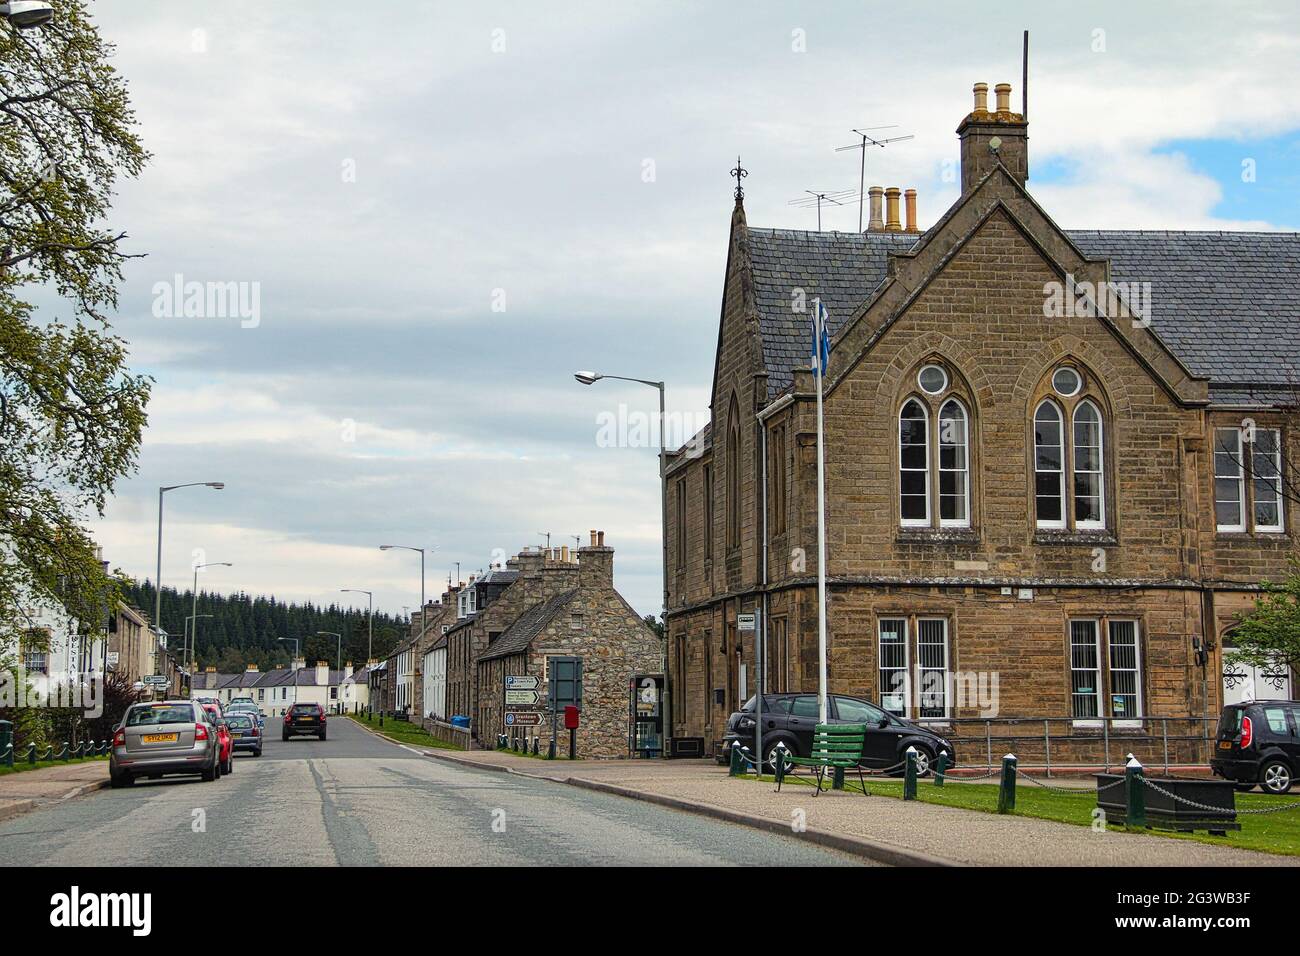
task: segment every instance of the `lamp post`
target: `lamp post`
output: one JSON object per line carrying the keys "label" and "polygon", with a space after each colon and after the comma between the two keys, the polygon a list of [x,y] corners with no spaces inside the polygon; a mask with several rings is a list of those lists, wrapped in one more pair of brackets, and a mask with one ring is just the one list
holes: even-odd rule
{"label": "lamp post", "polygon": [[421,604],[420,604],[422,624],[422,634],[426,626],[425,616],[425,569],[426,549],[412,546],[386,544],[380,546],[380,551],[385,551],[397,549],[417,552],[420,554],[421,570]]}
{"label": "lamp post", "polygon": [[[183,632],[182,667],[192,668],[197,639],[196,628],[196,622],[198,618],[212,618],[212,614],[194,614],[185,618],[185,627]],[[194,630],[193,643],[191,643],[191,626]]]}
{"label": "lamp post", "polygon": [[12,26],[19,30],[33,29],[43,26],[51,21],[53,17],[53,9],[50,3],[39,0],[12,0],[12,2],[0,3],[0,18],[6,18]]}
{"label": "lamp post", "polygon": [[671,686],[667,664],[667,636],[666,617],[668,606],[668,555],[667,532],[668,516],[666,462],[665,382],[606,374],[589,371],[579,371],[574,374],[575,380],[584,385],[590,386],[603,379],[610,379],[638,383],[657,389],[659,394],[659,469],[661,500],[661,529],[663,590],[661,619],[664,626],[664,633],[661,643],[661,665],[665,683],[663,716],[666,730],[662,755],[667,756],[666,738],[671,734]]}
{"label": "lamp post", "polygon": [[[197,588],[198,572],[202,569],[214,566],[220,566],[231,567],[234,565],[229,562],[208,562],[210,563],[196,564],[194,567],[194,583],[192,593],[192,613],[191,618],[197,620]],[[197,626],[195,623],[194,638],[194,646],[197,642]],[[202,615],[205,617],[211,617],[211,615]]]}
{"label": "lamp post", "polygon": [[367,595],[369,600],[368,627],[368,644],[367,665],[373,658],[373,592],[361,589],[346,589],[340,589],[340,593],[362,593]]}
{"label": "lamp post", "polygon": [[[341,646],[342,636],[339,632],[321,631],[316,631],[317,636],[334,636],[337,640],[336,663],[335,671],[341,675]],[[329,693],[328,686],[328,680],[327,682],[326,696],[327,702]],[[342,703],[341,694],[338,697],[339,703]],[[340,676],[340,684],[343,678]]]}
{"label": "lamp post", "polygon": [[[293,662],[291,659],[290,668],[289,668],[294,690],[294,699],[293,704],[297,703],[297,679],[293,667]],[[291,641],[295,644],[294,661],[300,656],[300,643],[298,638],[283,638],[276,639],[280,641]]]}
{"label": "lamp post", "polygon": [[[161,575],[163,532],[163,506],[165,493],[171,490],[189,487],[203,486],[219,490],[225,489],[224,482],[194,482],[172,486],[160,486],[159,493],[156,576],[155,581],[155,613],[153,623],[156,638],[161,634],[161,592],[162,588]],[[157,651],[155,646],[153,670],[157,671]]]}

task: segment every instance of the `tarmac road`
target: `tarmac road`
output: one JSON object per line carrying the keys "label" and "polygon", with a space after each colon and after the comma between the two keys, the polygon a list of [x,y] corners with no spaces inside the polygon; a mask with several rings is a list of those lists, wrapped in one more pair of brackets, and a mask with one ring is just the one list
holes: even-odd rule
{"label": "tarmac road", "polygon": [[138,782],[131,788],[101,791],[0,823],[0,865],[140,866],[161,865],[239,866],[572,865],[862,865],[865,861],[785,837],[619,797],[497,772],[476,770],[430,759],[372,735],[346,718],[330,718],[328,740],[268,736],[263,757],[237,756],[234,773],[209,784],[190,777]]}

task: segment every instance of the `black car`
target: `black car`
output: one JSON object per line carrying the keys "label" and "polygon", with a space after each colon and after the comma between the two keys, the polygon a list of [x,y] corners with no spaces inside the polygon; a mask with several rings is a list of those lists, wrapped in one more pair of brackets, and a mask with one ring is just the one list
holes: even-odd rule
{"label": "black car", "polygon": [[316,736],[324,742],[327,734],[325,709],[320,704],[310,703],[293,704],[283,717],[282,740],[287,741],[293,736],[304,735]]}
{"label": "black car", "polygon": [[[861,764],[864,768],[890,768],[903,762],[908,747],[916,747],[918,775],[926,775],[940,751],[947,751],[949,767],[956,764],[956,751],[949,740],[922,726],[889,713],[877,705],[855,697],[832,695],[828,697],[828,723],[865,724],[867,729]],[[796,756],[807,757],[811,751],[815,726],[818,722],[819,710],[817,694],[764,694],[763,703],[763,747],[768,766],[774,766],[776,744],[783,743]],[[727,762],[732,744],[736,740],[754,750],[756,698],[751,698],[741,711],[733,713],[729,718],[718,762]]]}
{"label": "black car", "polygon": [[1215,747],[1210,763],[1212,771],[1218,776],[1238,782],[1240,790],[1251,790],[1257,783],[1268,794],[1285,794],[1291,788],[1300,760],[1300,703],[1292,701],[1269,700],[1231,704],[1224,707],[1221,713]]}

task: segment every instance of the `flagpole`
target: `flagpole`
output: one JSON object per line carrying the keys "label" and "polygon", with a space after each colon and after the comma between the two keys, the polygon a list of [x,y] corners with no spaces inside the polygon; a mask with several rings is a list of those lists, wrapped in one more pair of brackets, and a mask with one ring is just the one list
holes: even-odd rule
{"label": "flagpole", "polygon": [[823,377],[823,343],[826,333],[821,301],[818,297],[814,303],[816,319],[816,353],[813,361],[817,398],[817,513],[818,545],[818,642],[819,688],[819,723],[826,724],[828,719],[827,678],[827,632],[824,464]]}

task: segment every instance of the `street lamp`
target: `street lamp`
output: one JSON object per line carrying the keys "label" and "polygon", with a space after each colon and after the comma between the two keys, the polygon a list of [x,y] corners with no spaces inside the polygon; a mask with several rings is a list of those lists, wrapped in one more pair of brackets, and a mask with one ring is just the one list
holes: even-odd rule
{"label": "street lamp", "polygon": [[[666,730],[671,730],[671,688],[667,665],[667,640],[666,617],[668,606],[668,554],[667,531],[668,513],[666,467],[665,382],[606,374],[585,370],[574,372],[574,380],[588,387],[603,379],[611,379],[642,384],[657,389],[659,394],[659,426],[661,505],[661,528],[663,580],[662,619],[665,627],[663,640],[661,644],[661,664],[664,675],[665,687],[664,717]],[[668,753],[665,746],[664,757]]]}
{"label": "street lamp", "polygon": [[[293,702],[296,706],[297,700],[297,681],[296,674],[293,668],[293,661],[291,660],[289,669],[291,678],[293,678],[294,698]],[[296,660],[299,656],[299,639],[293,638],[283,638],[276,639],[280,641],[291,641],[295,644],[294,659]]]}
{"label": "street lamp", "polygon": [[422,634],[426,626],[425,597],[425,563],[426,549],[410,546],[385,544],[380,546],[380,551],[385,551],[397,549],[414,551],[420,553],[421,563],[421,602]]}
{"label": "street lamp", "polygon": [[[155,584],[156,593],[155,600],[155,613],[153,623],[156,636],[161,630],[161,594],[162,588],[161,575],[163,532],[163,508],[164,494],[169,491],[187,487],[204,486],[218,490],[222,490],[225,486],[224,482],[195,482],[171,486],[160,486],[159,491],[159,496],[156,573]],[[157,669],[157,659],[155,650],[155,672]]]}
{"label": "street lamp", "polygon": [[[183,633],[182,662],[182,667],[191,667],[197,642],[196,627],[197,618],[212,618],[213,614],[194,614],[185,618],[185,625]],[[195,629],[193,644],[191,644],[191,626]]]}
{"label": "street lamp", "polygon": [[[209,567],[216,566],[232,567],[233,564],[229,562],[208,562],[210,563],[196,564],[194,567],[194,584],[192,592],[192,613],[191,618],[197,619],[197,583],[199,570]],[[195,622],[194,629],[194,638],[192,650],[197,645],[197,625]],[[211,615],[203,615],[206,617],[211,617]]]}
{"label": "street lamp", "polygon": [[50,3],[39,0],[12,0],[12,2],[0,3],[0,18],[6,18],[16,29],[23,30],[35,28],[43,26],[51,21],[53,17],[53,9]]}
{"label": "street lamp", "polygon": [[368,646],[367,665],[373,658],[373,592],[361,589],[340,589],[340,593],[362,593],[367,595],[369,599],[369,612],[368,616],[369,630]]}
{"label": "street lamp", "polygon": [[336,662],[336,666],[335,670],[341,675],[341,648],[342,634],[337,632],[321,631],[315,632],[319,636],[335,636],[337,640]]}

